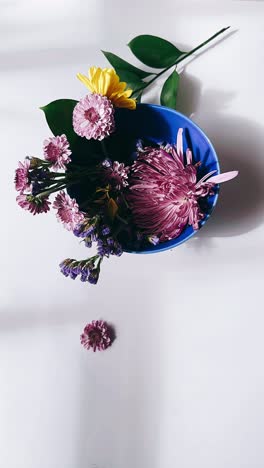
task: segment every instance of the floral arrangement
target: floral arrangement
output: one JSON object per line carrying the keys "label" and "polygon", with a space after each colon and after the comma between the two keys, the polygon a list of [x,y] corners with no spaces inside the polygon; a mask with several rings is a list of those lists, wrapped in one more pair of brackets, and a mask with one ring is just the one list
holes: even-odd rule
{"label": "floral arrangement", "polygon": [[[213,171],[201,177],[200,172],[201,161],[194,162],[191,150],[183,151],[183,128],[175,129],[176,145],[170,145],[165,142],[136,141],[129,156],[122,159],[119,141],[114,138],[116,131],[116,118],[119,108],[125,108],[134,113],[146,88],[165,72],[173,67],[171,75],[166,79],[161,91],[160,100],[161,104],[175,109],[178,85],[180,78],[176,68],[179,63],[228,29],[224,28],[190,52],[183,52],[164,39],[148,35],[137,36],[129,44],[132,53],[147,66],[162,69],[159,73],[140,69],[109,52],[103,52],[113,68],[90,67],[87,76],[78,72],[77,77],[89,91],[78,102],[70,99],[60,99],[42,107],[53,136],[44,140],[42,157],[27,157],[24,162],[20,162],[15,175],[15,187],[18,192],[17,201],[18,205],[33,214],[46,213],[52,208],[56,213],[57,218],[67,230],[72,232],[88,249],[95,243],[97,248],[95,255],[82,260],[67,258],[61,262],[60,269],[64,276],[94,284],[98,281],[102,261],[112,255],[119,256],[127,249],[139,249],[150,243],[155,244],[177,238],[189,224],[195,231],[206,214],[202,208],[201,200],[212,194],[219,183],[229,180],[238,174],[234,171],[219,175]],[[87,349],[107,349],[111,340],[103,322],[97,321],[86,327],[81,337],[81,341]]]}

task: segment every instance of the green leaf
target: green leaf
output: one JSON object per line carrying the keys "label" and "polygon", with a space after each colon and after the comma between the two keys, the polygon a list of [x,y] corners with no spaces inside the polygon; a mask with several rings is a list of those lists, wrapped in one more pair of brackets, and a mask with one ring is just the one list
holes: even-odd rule
{"label": "green leaf", "polygon": [[116,215],[118,210],[118,206],[113,198],[110,198],[108,202],[108,213],[109,217],[113,220],[114,219]]}
{"label": "green leaf", "polygon": [[44,111],[48,125],[53,134],[56,136],[63,134],[65,134],[68,140],[71,145],[77,140],[78,136],[73,130],[72,119],[73,110],[76,105],[78,101],[73,100],[69,99],[62,99],[51,102],[47,105],[39,108]]}
{"label": "green leaf", "polygon": [[[128,72],[133,74],[142,79],[147,77],[153,74],[154,73],[147,72],[136,67],[114,54],[110,52],[104,51],[102,49],[102,52],[113,67],[116,71],[121,78],[120,73],[121,71]],[[127,81],[122,78],[121,81]],[[118,70],[119,70],[119,74],[117,71]]]}
{"label": "green leaf", "polygon": [[161,105],[169,107],[175,109],[176,107],[177,94],[179,82],[179,74],[174,70],[170,76],[167,79],[164,84],[161,92],[160,101]]}
{"label": "green leaf", "polygon": [[128,83],[127,84],[127,88],[129,88],[133,90],[133,91],[136,90],[144,85],[144,82],[136,75],[134,73],[123,70],[116,69],[116,72],[120,78],[120,81]]}
{"label": "green leaf", "polygon": [[174,64],[179,57],[185,53],[178,49],[171,43],[159,37],[150,35],[139,35],[133,39],[128,45],[135,56],[142,62],[147,65],[151,67],[158,68],[165,68],[170,66]]}

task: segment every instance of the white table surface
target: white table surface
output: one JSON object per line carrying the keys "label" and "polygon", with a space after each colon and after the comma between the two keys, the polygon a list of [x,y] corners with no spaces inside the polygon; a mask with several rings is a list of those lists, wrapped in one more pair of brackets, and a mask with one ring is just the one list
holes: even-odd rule
{"label": "white table surface", "polygon": [[[0,395],[0,467],[8,468],[264,468],[263,432],[264,428],[263,303],[264,128],[263,103],[264,43],[264,3],[252,1],[207,2],[90,0],[1,0],[0,5],[1,214]],[[43,113],[37,108],[57,98],[79,98],[86,92],[75,76],[78,71],[86,72],[90,65],[106,66],[106,62],[99,49],[107,49],[133,61],[132,55],[125,45],[132,37],[142,33],[161,35],[181,46],[191,48],[223,27],[231,24],[233,33],[186,66],[182,75],[178,110],[192,117],[205,131],[216,147],[223,170],[239,169],[240,175],[237,180],[224,186],[213,217],[196,237],[172,251],[148,256],[126,255],[106,261],[97,287],[64,278],[59,272],[58,263],[67,256],[81,258],[88,253],[69,232],[63,229],[52,214],[33,217],[16,206],[13,178],[17,161],[29,154],[41,154],[43,139],[50,135]],[[79,335],[86,323],[97,318],[104,318],[116,327],[117,338],[111,349],[102,353],[88,353],[80,346]],[[157,101],[157,87],[144,98],[147,103]]]}

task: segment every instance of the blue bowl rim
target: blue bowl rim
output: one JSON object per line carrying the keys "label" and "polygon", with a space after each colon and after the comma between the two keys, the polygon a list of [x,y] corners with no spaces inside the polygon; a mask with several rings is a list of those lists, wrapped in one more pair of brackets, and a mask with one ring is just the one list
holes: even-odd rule
{"label": "blue bowl rim", "polygon": [[[207,221],[210,217],[214,209],[218,199],[219,193],[219,188],[216,193],[212,196],[213,200],[210,211],[199,224],[200,224],[199,230],[193,230],[188,236],[181,240],[177,241],[178,238],[175,238],[175,244],[171,245],[172,240],[164,242],[155,246],[156,248],[152,250],[152,245],[149,250],[128,250],[124,249],[124,253],[135,254],[152,254],[167,251],[165,250],[170,250],[182,244],[194,236]],[[220,166],[217,154],[211,141],[200,127],[194,122],[189,118],[183,114],[175,110],[168,107],[156,104],[144,103],[139,103],[136,107],[148,107],[156,109],[164,109],[170,113],[175,114],[182,118],[188,122],[200,133],[201,133],[211,150],[216,162],[217,173],[220,174]]]}

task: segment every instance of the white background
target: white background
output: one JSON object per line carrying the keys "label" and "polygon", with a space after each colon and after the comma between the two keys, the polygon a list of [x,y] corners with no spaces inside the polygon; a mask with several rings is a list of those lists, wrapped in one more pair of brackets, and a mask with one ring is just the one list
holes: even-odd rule
{"label": "white background", "polygon": [[[209,2],[90,0],[1,0],[0,5],[0,40],[1,224],[0,237],[1,252],[0,375],[0,467],[8,468],[262,468],[264,464],[263,432],[264,428],[263,304],[264,126],[263,106],[264,38],[264,3],[251,1]],[[240,169],[240,177],[222,188],[218,205],[211,219],[196,237],[174,250],[155,255],[129,255],[105,261],[99,284],[95,287],[65,278],[59,273],[58,264],[65,257],[81,258],[88,253],[74,237],[60,226],[52,213],[34,217],[17,207],[13,182],[15,166],[27,155],[41,155],[43,139],[51,135],[39,107],[57,98],[80,98],[86,91],[75,76],[77,72],[85,73],[90,65],[107,66],[100,49],[110,50],[137,64],[125,44],[137,34],[148,33],[163,36],[184,48],[191,48],[228,24],[232,26],[231,33],[187,65],[182,72],[178,110],[192,117],[204,130],[215,145],[223,170]],[[104,318],[116,327],[117,339],[107,352],[92,354],[80,347],[79,336],[85,324],[95,318]],[[144,101],[155,102],[158,94],[155,86]]]}

